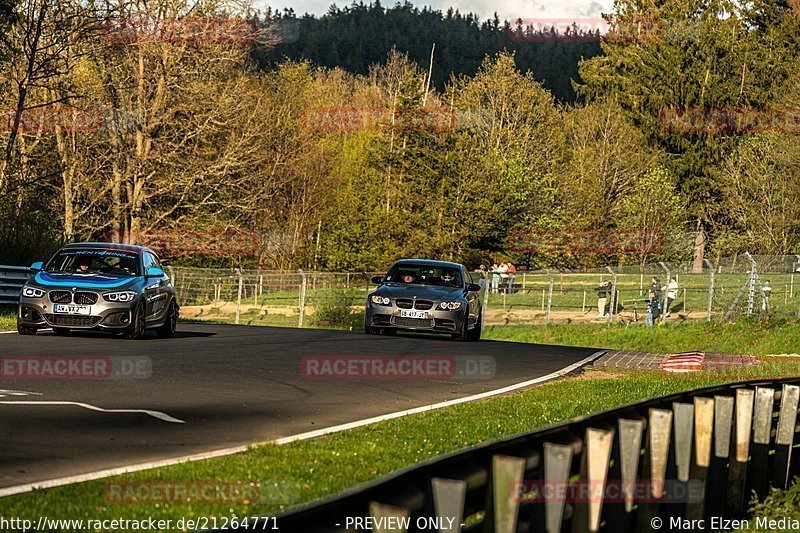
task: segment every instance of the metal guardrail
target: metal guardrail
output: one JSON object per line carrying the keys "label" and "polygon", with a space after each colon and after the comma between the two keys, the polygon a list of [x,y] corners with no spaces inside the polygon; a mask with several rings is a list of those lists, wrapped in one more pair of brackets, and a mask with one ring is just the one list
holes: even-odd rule
{"label": "metal guardrail", "polygon": [[329,498],[285,512],[274,519],[281,532],[340,532],[349,531],[416,532],[420,531],[504,533],[537,532],[653,531],[675,519],[705,519],[705,529],[714,529],[711,517],[739,518],[745,515],[752,493],[763,499],[770,487],[787,488],[798,471],[797,422],[800,377],[783,380],[757,381],[713,387],[653,399],[582,418],[564,424],[486,444],[420,464]]}
{"label": "metal guardrail", "polygon": [[27,267],[11,266],[0,265],[0,304],[15,304],[19,303],[20,290],[30,275],[31,270]]}

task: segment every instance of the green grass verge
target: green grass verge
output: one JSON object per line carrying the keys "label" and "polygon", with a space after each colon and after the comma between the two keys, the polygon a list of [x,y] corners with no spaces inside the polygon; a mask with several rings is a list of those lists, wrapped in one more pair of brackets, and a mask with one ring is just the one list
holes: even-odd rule
{"label": "green grass verge", "polygon": [[16,307],[14,306],[0,305],[0,331],[7,331],[16,330]]}
{"label": "green grass verge", "polygon": [[[273,513],[289,506],[316,499],[379,477],[406,466],[479,443],[541,428],[579,416],[640,400],[731,380],[711,373],[698,373],[690,375],[666,375],[655,372],[628,372],[610,379],[574,378],[551,383],[509,395],[388,421],[311,440],[281,446],[263,445],[233,456],[184,464],[13,496],[0,500],[5,515],[37,520],[40,515],[55,518],[171,518],[209,516],[226,517]],[[257,483],[261,496],[250,504],[235,503],[212,505],[201,501],[189,504],[151,503],[117,504],[104,499],[106,483],[123,484],[141,482],[212,479],[225,482]],[[779,374],[800,373],[800,364],[783,362]]]}
{"label": "green grass verge", "polygon": [[744,353],[754,355],[762,355],[800,352],[800,323],[795,321],[777,320],[769,322],[742,320],[732,324],[706,323],[665,324],[661,327],[650,328],[615,324],[609,326],[582,324],[541,326],[537,325],[521,325],[491,326],[486,328],[484,338],[507,341],[645,351],[661,353],[672,353],[695,350],[713,352]]}

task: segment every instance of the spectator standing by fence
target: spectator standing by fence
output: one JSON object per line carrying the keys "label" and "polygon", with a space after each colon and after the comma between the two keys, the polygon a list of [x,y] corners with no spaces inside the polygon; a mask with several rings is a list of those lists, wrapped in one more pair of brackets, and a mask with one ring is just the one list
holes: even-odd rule
{"label": "spectator standing by fence", "polygon": [[491,293],[497,293],[498,291],[500,280],[501,278],[499,270],[499,266],[495,263],[493,263],[490,269],[491,279]]}
{"label": "spectator standing by fence", "polygon": [[762,292],[763,296],[762,301],[762,310],[766,312],[769,308],[769,300],[772,290],[771,285],[769,280],[765,280],[762,286]]}
{"label": "spectator standing by fence", "polygon": [[670,314],[671,304],[677,296],[678,291],[679,287],[677,280],[673,278],[670,281],[667,287],[662,287],[662,290],[666,290],[666,297],[664,309],[664,316],[669,318]]}
{"label": "spectator standing by fence", "polygon": [[660,298],[657,294],[656,291],[650,290],[648,294],[648,299],[647,301],[648,305],[646,319],[646,323],[648,327],[652,327],[661,314],[660,302]]}
{"label": "spectator standing by fence", "polygon": [[503,287],[503,290],[507,292],[508,274],[508,262],[503,261],[498,268],[498,271],[500,275],[501,279],[500,281]]}
{"label": "spectator standing by fence", "polygon": [[598,318],[602,318],[606,316],[606,308],[611,290],[611,284],[606,280],[601,283],[597,290],[598,294],[598,300],[597,304],[598,312]]}
{"label": "spectator standing by fence", "polygon": [[508,265],[508,293],[513,295],[513,284],[515,280],[517,270],[514,264],[510,260],[507,265]]}

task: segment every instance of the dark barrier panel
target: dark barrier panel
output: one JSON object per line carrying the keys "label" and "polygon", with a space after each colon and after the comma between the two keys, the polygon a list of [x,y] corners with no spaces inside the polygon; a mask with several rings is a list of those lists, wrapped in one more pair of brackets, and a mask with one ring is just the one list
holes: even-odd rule
{"label": "dark barrier panel", "polygon": [[763,497],[771,487],[786,488],[798,472],[795,448],[800,378],[773,381],[757,381],[711,387],[650,400],[581,418],[572,422],[478,446],[417,465],[327,499],[293,509],[277,517],[275,524],[280,532],[342,532],[346,531],[468,533],[574,532],[610,532],[672,530],[679,520],[698,520],[685,530],[712,530],[722,526],[718,519],[742,518],[753,494]]}

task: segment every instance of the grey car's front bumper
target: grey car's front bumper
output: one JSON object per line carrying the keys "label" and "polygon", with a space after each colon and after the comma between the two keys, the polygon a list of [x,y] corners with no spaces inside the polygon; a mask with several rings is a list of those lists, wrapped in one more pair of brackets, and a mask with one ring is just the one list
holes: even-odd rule
{"label": "grey car's front bumper", "polygon": [[23,326],[35,328],[60,327],[72,329],[90,329],[95,328],[107,330],[120,330],[128,327],[131,323],[138,300],[126,303],[105,301],[99,292],[96,303],[90,305],[90,315],[76,315],[53,312],[55,303],[50,300],[48,291],[43,298],[37,298],[21,297],[18,309],[18,323]]}
{"label": "grey car's front bumper", "polygon": [[451,310],[435,307],[430,310],[425,311],[428,315],[428,319],[405,318],[400,316],[401,309],[393,305],[380,305],[369,303],[366,308],[366,322],[368,326],[380,328],[389,328],[414,331],[421,331],[439,333],[460,333],[465,315],[465,309]]}

